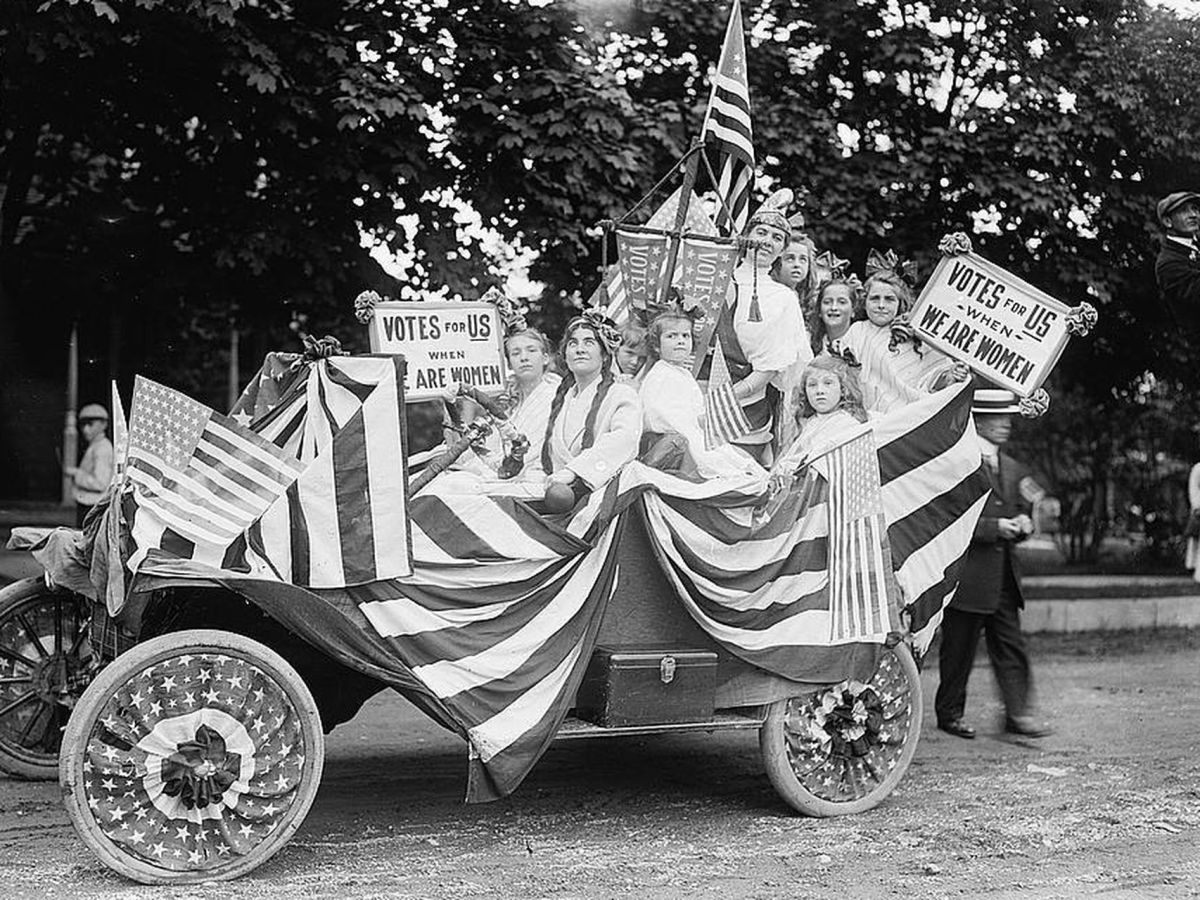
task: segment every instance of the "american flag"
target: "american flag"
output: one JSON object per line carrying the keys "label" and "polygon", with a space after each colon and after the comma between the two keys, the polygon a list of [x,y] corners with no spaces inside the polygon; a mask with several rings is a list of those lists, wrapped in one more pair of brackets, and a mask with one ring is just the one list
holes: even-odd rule
{"label": "american flag", "polygon": [[178,556],[219,563],[232,544],[297,479],[303,467],[300,462],[259,435],[173,389],[139,376],[135,383],[130,422],[127,471],[136,510],[132,528],[136,549],[129,563],[133,570],[151,549],[161,549]]}
{"label": "american flag", "polygon": [[749,208],[755,175],[752,124],[740,0],[734,0],[721,55],[714,80],[701,134],[712,169],[718,180],[717,191],[732,215],[732,223],[723,207],[719,214],[717,224],[723,233],[742,233],[749,217]]}
{"label": "american flag", "polygon": [[[86,744],[80,781],[97,829],[124,852],[166,870],[195,872],[225,866],[259,845],[288,818],[301,799],[301,781],[312,776],[313,750],[306,746],[298,712],[278,682],[251,662],[228,655],[206,653],[168,658],[125,679],[108,700]],[[201,782],[192,775],[196,764],[208,763],[211,774]]]}
{"label": "american flag", "polygon": [[894,601],[894,581],[880,492],[878,456],[870,428],[864,425],[862,431],[815,459],[811,465],[829,481],[829,553],[831,628],[830,643],[838,644],[858,640],[885,637],[889,629],[889,604]]}
{"label": "american flag", "polygon": [[710,450],[727,443],[735,442],[749,434],[753,430],[735,394],[719,338],[715,338],[715,344],[708,388],[705,399],[705,412],[704,429],[706,449]]}

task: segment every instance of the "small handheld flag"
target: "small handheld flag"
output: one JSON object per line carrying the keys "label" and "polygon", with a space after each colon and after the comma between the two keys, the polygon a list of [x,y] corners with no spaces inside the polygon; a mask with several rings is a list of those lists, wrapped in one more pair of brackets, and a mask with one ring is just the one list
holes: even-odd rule
{"label": "small handheld flag", "polygon": [[708,390],[705,403],[706,407],[704,427],[706,449],[712,450],[726,443],[734,442],[750,434],[753,429],[736,397],[719,338],[714,339],[713,359]]}

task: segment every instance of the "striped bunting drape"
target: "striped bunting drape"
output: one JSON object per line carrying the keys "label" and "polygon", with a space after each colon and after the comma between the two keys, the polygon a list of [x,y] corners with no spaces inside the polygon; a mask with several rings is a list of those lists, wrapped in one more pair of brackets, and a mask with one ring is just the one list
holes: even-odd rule
{"label": "striped bunting drape", "polygon": [[[695,484],[634,463],[567,517],[548,521],[511,497],[419,496],[411,501],[413,574],[335,589],[317,590],[255,579],[256,574],[153,555],[144,574],[209,579],[251,596],[334,658],[409,691],[457,729],[469,743],[468,801],[489,800],[515,790],[554,735],[571,706],[619,572],[621,534],[626,512],[644,514],[655,549],[677,596],[706,634],[741,658],[776,674],[808,682],[870,676],[855,669],[897,624],[892,613],[885,627],[864,615],[853,634],[836,636],[830,601],[828,482],[815,465],[769,516],[755,510],[766,483],[750,476]],[[988,488],[970,420],[970,387],[942,391],[872,424],[879,464],[879,496],[903,608],[920,643],[926,644],[952,592]]]}

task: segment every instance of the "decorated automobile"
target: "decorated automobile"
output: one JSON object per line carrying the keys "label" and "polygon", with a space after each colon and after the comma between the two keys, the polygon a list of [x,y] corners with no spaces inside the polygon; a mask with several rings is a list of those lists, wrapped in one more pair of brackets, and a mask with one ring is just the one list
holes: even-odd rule
{"label": "decorated automobile", "polygon": [[[191,883],[237,878],[271,858],[301,825],[321,782],[325,734],[388,687],[464,740],[468,803],[510,795],[554,740],[729,729],[757,730],[765,774],[789,806],[814,817],[857,813],[881,803],[904,775],[915,751],[924,712],[915,658],[926,650],[950,597],[989,486],[971,421],[971,383],[949,358],[971,350],[949,330],[958,295],[927,296],[915,327],[892,314],[872,335],[899,406],[865,412],[852,352],[840,346],[812,360],[797,298],[769,275],[798,228],[785,190],[749,215],[748,110],[740,16],[735,5],[705,131],[726,167],[713,173],[702,139],[679,162],[680,189],[641,225],[629,214],[601,229],[620,251],[591,307],[567,323],[556,374],[547,342],[508,302],[397,303],[365,291],[353,304],[375,353],[347,356],[334,339],[308,340],[303,354],[270,354],[228,416],[149,378],[135,382],[128,424],[114,401],[119,467],[111,488],[80,529],[15,530],[10,546],[31,549],[46,573],[0,590],[0,768],[30,778],[57,778],[77,833],[107,866],[137,881]],[[1035,389],[1067,338],[1038,324],[1069,313],[1026,292],[1008,306],[1032,328],[1022,386]],[[406,400],[445,400],[447,441],[430,454],[409,453]],[[619,373],[617,321],[647,320],[653,360],[640,385]],[[932,387],[903,384],[890,355],[916,328],[949,356],[904,348]],[[698,209],[692,192],[702,163],[719,193],[715,220]],[[771,380],[801,409],[772,408]],[[850,292],[831,256],[826,280]]]}
{"label": "decorated automobile", "polygon": [[323,735],[378,690],[391,686],[464,740],[469,762],[467,801],[485,801],[513,792],[552,739],[727,728],[758,729],[765,771],[786,802],[807,815],[836,815],[869,809],[889,794],[913,758],[923,707],[910,643],[927,643],[985,489],[969,431],[969,390],[940,392],[894,421],[882,421],[812,462],[794,488],[774,495],[762,475],[689,480],[634,461],[568,511],[553,516],[514,496],[430,491],[434,481],[406,473],[402,358],[323,355],[270,357],[237,411],[252,414],[246,426],[162,385],[139,379],[131,408],[126,469],[106,504],[79,530],[29,536],[47,576],[8,587],[0,600],[5,672],[3,704],[19,714],[0,734],[6,768],[34,778],[60,771],[65,803],[82,838],[112,868],[145,883],[233,878],[264,862],[299,827],[317,791],[323,766]]}

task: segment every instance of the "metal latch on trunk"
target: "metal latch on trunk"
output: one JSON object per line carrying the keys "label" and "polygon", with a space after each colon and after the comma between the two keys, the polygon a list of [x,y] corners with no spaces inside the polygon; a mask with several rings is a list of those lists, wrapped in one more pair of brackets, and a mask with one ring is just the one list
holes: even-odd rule
{"label": "metal latch on trunk", "polygon": [[668,684],[672,682],[674,677],[677,665],[676,659],[671,656],[664,656],[660,662],[660,679],[664,684]]}

